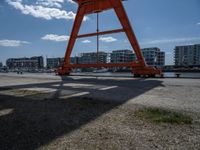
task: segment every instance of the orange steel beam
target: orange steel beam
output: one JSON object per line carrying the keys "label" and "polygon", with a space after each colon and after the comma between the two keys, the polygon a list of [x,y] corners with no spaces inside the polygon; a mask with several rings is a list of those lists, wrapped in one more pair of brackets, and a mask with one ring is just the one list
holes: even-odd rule
{"label": "orange steel beam", "polygon": [[79,7],[84,7],[85,9],[85,14],[92,14],[98,12],[104,11],[110,9],[114,8],[113,7],[111,3],[110,4],[110,0],[77,0],[77,2],[79,5]]}
{"label": "orange steel beam", "polygon": [[77,36],[78,38],[78,33],[85,14],[88,14],[97,12],[102,11],[113,8],[115,11],[126,34],[134,50],[138,60],[141,65],[142,66],[146,66],[145,60],[144,59],[138,42],[131,26],[124,8],[121,0],[76,0],[76,1],[79,5],[73,28],[72,31],[66,52],[64,60],[64,64],[65,63],[69,64],[70,56],[75,43]]}
{"label": "orange steel beam", "polygon": [[124,29],[118,29],[114,30],[106,31],[96,33],[92,33],[88,34],[78,35],[77,38],[82,38],[94,36],[99,35],[112,34],[122,32],[124,32]]}
{"label": "orange steel beam", "polygon": [[125,10],[124,8],[121,0],[110,0],[110,2],[111,2],[118,17],[129,40],[134,50],[138,60],[140,62],[141,66],[146,66],[146,64],[142,53],[138,42],[133,30],[130,23]]}
{"label": "orange steel beam", "polygon": [[70,56],[76,40],[78,33],[80,29],[81,24],[83,20],[85,12],[85,8],[81,6],[79,6],[76,17],[75,18],[74,25],[72,29],[71,35],[69,40],[67,50],[66,48],[66,53],[64,59],[64,64],[69,64],[70,62]]}
{"label": "orange steel beam", "polygon": [[[68,45],[64,59],[64,63],[62,67],[58,69],[58,73],[63,74],[69,74],[71,70],[71,68],[82,67],[108,67],[106,66],[115,67],[124,67],[129,66],[133,68],[134,75],[135,74],[150,74],[154,75],[156,74],[160,74],[161,72],[160,70],[152,67],[148,67],[146,64],[142,53],[140,47],[133,30],[130,23],[127,15],[122,3],[122,0],[73,0],[78,3],[79,7],[78,8],[77,15],[76,15],[73,27],[68,44]],[[120,32],[125,32],[136,55],[137,59],[137,63],[130,62],[133,64],[131,65],[126,63],[108,64],[74,64],[70,64],[70,56],[77,38],[89,37],[90,36],[109,34],[113,33],[117,33]],[[78,35],[81,24],[85,15],[89,14],[98,13],[102,11],[108,10],[109,9],[114,9],[115,12],[122,26],[122,29],[93,33],[82,35]]]}
{"label": "orange steel beam", "polygon": [[105,68],[120,67],[140,67],[140,64],[139,64],[135,62],[129,62],[125,63],[111,63],[103,64],[105,63],[91,64],[68,64],[64,67],[69,68],[100,68],[104,67]]}

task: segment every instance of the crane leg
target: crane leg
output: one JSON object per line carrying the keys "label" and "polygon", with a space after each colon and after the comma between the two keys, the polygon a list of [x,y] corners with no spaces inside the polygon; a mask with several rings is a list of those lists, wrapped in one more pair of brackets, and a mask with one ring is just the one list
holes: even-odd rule
{"label": "crane leg", "polygon": [[70,75],[71,69],[69,66],[70,64],[70,56],[74,46],[75,42],[77,38],[80,27],[84,17],[85,8],[83,6],[79,6],[75,19],[73,27],[70,38],[68,44],[68,48],[67,46],[66,53],[64,59],[64,61],[62,67],[58,68],[59,69],[55,72],[59,75]]}

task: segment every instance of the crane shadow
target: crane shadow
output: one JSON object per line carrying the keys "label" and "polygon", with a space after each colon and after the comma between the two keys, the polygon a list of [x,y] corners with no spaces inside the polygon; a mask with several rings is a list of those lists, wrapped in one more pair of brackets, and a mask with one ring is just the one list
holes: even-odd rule
{"label": "crane shadow", "polygon": [[[162,81],[156,80],[134,79],[119,81],[121,80],[104,79],[100,80],[95,78],[91,79],[76,79],[66,77],[59,81],[44,83],[39,83],[4,87],[0,90],[5,91],[10,88],[17,89],[34,87],[51,88],[55,89],[52,98],[40,99],[33,99],[27,96],[19,97],[12,95],[0,94],[0,149],[26,149],[33,150],[49,143],[58,137],[69,134],[69,133],[94,120],[105,113],[146,92],[158,86],[163,86]],[[84,96],[69,97],[71,95],[87,92]],[[61,98],[58,96],[63,96],[63,92],[65,97]],[[68,93],[70,90],[73,94]],[[113,87],[115,88],[108,88]]]}

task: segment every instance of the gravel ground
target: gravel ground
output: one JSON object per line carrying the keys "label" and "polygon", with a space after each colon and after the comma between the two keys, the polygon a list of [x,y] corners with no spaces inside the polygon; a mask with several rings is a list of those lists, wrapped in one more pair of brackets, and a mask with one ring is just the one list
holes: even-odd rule
{"label": "gravel ground", "polygon": [[[62,81],[56,78],[52,79],[29,78],[25,78],[9,76],[0,77],[0,149],[18,150],[29,149],[31,150],[36,149],[47,150],[56,149],[60,150],[69,149],[92,149],[111,149],[115,150],[122,149],[186,149],[200,149],[200,95],[199,91],[200,87],[199,80],[187,79],[125,79],[87,78],[80,77],[67,78]],[[164,124],[166,123],[156,124],[137,117],[133,114],[136,110],[144,107],[159,107],[187,114],[193,118],[193,123],[190,125]],[[7,92],[10,88],[19,90],[29,88],[33,89],[45,88],[55,88],[57,91],[46,94],[47,98],[35,99],[36,95],[20,96]],[[68,96],[75,93],[80,93],[89,92],[85,95],[77,96]],[[59,98],[61,95],[62,99]]]}

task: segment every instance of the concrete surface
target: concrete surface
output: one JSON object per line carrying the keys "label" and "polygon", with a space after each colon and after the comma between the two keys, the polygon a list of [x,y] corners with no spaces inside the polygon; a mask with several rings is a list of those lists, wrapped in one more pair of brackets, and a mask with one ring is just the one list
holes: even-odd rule
{"label": "concrete surface", "polygon": [[[0,149],[7,149],[12,150],[16,149],[25,150],[33,150],[37,149],[42,150],[65,150],[81,150],[85,149],[94,150],[110,150],[158,149],[178,149],[182,150],[195,149],[199,150],[200,144],[200,80],[196,79],[141,79],[114,77],[86,77],[80,76],[62,77],[46,74],[26,74],[20,75],[10,73],[6,74],[0,74]],[[152,124],[147,121],[139,119],[133,115],[136,110],[145,107],[160,107],[184,113],[193,117],[193,123],[188,125]]]}
{"label": "concrete surface", "polygon": [[60,77],[53,74],[26,74],[20,75],[12,73],[8,74],[0,74],[0,87],[13,87],[19,89],[36,90],[42,92],[55,92],[54,99],[55,96],[63,98],[70,97],[82,96],[94,99],[110,101],[114,101],[122,103],[130,103],[151,106],[165,107],[173,109],[196,112],[200,112],[200,79],[178,79],[174,78],[156,79],[137,79],[125,77],[92,77],[76,76],[66,77],[62,79]]}

